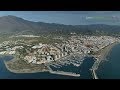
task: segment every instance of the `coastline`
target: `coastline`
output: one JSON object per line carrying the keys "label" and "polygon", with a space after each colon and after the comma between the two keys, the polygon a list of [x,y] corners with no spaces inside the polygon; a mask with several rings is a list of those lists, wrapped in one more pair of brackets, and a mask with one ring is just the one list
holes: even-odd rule
{"label": "coastline", "polygon": [[30,69],[15,70],[11,69],[5,64],[5,65],[7,69],[8,70],[13,73],[19,74],[18,73],[24,74],[27,73],[34,73],[45,72],[49,72],[46,70],[41,71],[37,70],[34,70],[30,71]]}
{"label": "coastline", "polygon": [[94,72],[93,79],[98,79],[97,75],[95,71],[99,69],[98,68],[101,62],[106,60],[106,58],[109,54],[114,46],[118,44],[119,44],[119,42],[115,42],[115,43],[110,44],[112,45],[107,46],[99,51],[98,52],[97,54],[99,55],[93,56],[96,60],[93,65],[91,69],[90,70]]}
{"label": "coastline", "polygon": [[100,61],[106,60],[106,58],[109,54],[114,46],[120,43],[116,42],[114,43],[110,44],[112,45],[107,46],[99,51],[98,52],[99,55],[96,56],[96,58]]}
{"label": "coastline", "polygon": [[12,61],[4,61],[5,66],[7,69],[8,70],[13,73],[34,73],[45,72],[49,72],[49,70],[45,69],[39,70],[41,69],[33,69],[35,70],[27,69],[21,69],[17,70],[9,68],[8,64],[11,63],[12,63],[16,60],[14,59],[10,60]]}
{"label": "coastline", "polygon": [[[107,46],[99,51],[98,50],[98,55],[92,56],[97,59],[95,62],[92,67],[92,70],[96,71],[97,70],[99,65],[100,65],[101,61],[104,61],[106,59],[106,55],[107,57],[113,47],[118,44],[120,44],[116,42],[112,44],[108,46]],[[13,63],[15,62],[13,61],[17,61],[15,58],[15,56],[12,60],[8,61],[4,61],[5,66],[7,69],[8,70],[13,73],[36,73],[43,72],[47,72],[51,73],[48,67],[46,70],[46,68],[44,69],[38,69],[40,68],[35,69],[31,69],[27,68],[23,69],[17,69],[19,70],[10,68],[8,64]],[[39,65],[39,67],[40,67],[40,66]],[[97,67],[97,68],[96,69],[96,67]]]}
{"label": "coastline", "polygon": [[58,71],[53,71],[52,69],[48,70],[50,69],[46,70],[46,69],[41,70],[37,69],[33,70],[29,69],[21,69],[17,70],[9,68],[6,61],[4,61],[5,66],[7,69],[8,70],[13,73],[20,74],[25,74],[29,73],[27,74],[34,73],[40,73],[47,72],[51,74],[56,74],[61,75],[70,76],[79,77],[81,75],[79,74],[78,74],[70,72]]}

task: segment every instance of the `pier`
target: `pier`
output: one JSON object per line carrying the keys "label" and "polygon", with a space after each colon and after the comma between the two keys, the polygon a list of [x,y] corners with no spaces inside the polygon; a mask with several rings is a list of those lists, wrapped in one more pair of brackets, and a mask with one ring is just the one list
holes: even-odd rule
{"label": "pier", "polygon": [[93,77],[93,79],[98,79],[98,78],[96,74],[94,69],[91,69]]}
{"label": "pier", "polygon": [[58,71],[59,70],[55,71],[54,71],[48,66],[47,66],[49,70],[50,73],[54,74],[65,75],[77,77],[80,77],[80,74],[78,74],[70,72]]}
{"label": "pier", "polygon": [[57,71],[53,71],[50,67],[51,66],[56,67],[54,68],[62,67],[62,65],[68,65],[72,64],[77,67],[79,67],[84,59],[84,55],[81,56],[80,60],[76,60],[68,59],[72,56],[76,54],[72,54],[61,58],[57,60],[55,61],[57,62],[53,62],[47,63],[45,64],[49,70],[49,73],[63,75],[72,76],[76,77],[80,77],[80,74],[75,73],[71,72],[58,71],[57,69]]}
{"label": "pier", "polygon": [[80,77],[80,74],[78,74],[70,72],[58,71],[50,71],[52,70],[48,71],[53,74],[57,74],[70,76]]}
{"label": "pier", "polygon": [[101,61],[101,59],[100,61],[97,57],[96,60],[93,65],[92,68],[93,69],[90,69],[92,73],[93,77],[93,79],[98,79],[97,75],[95,71],[97,70],[99,65]]}

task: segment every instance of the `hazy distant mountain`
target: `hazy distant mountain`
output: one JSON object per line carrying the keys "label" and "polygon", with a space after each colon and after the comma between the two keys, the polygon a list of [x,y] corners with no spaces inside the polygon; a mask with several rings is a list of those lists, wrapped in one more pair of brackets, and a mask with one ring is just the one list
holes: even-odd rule
{"label": "hazy distant mountain", "polygon": [[29,30],[32,31],[30,30],[40,29],[40,25],[39,27],[38,23],[28,21],[21,18],[20,18],[13,16],[9,16],[11,15],[7,16],[0,17],[0,32],[16,32],[14,31],[19,32],[27,30]]}
{"label": "hazy distant mountain", "polygon": [[23,33],[21,34],[26,33],[26,34],[29,33],[33,33],[31,34],[38,33],[36,34],[41,33],[67,33],[71,32],[82,33],[80,32],[85,33],[92,32],[92,33],[96,31],[96,30],[99,31],[103,31],[111,33],[116,33],[120,32],[120,26],[114,25],[107,25],[101,24],[85,25],[66,25],[60,24],[50,23],[36,22],[28,21],[18,17],[9,15],[7,16],[0,17],[0,32],[3,33],[1,32],[12,33]]}

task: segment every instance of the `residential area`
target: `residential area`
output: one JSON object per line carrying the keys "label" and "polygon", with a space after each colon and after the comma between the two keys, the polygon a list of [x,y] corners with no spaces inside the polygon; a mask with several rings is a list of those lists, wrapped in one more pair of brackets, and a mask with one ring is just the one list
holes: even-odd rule
{"label": "residential area", "polygon": [[[79,54],[85,54],[83,55],[92,54],[94,52],[96,52],[105,47],[113,43],[118,41],[120,39],[114,38],[116,37],[106,36],[91,36],[83,35],[85,36],[79,35],[73,35],[69,37],[67,41],[66,39],[63,43],[45,44],[44,44],[40,42],[37,44],[33,45],[29,44],[28,46],[24,40],[10,41],[4,41],[4,42],[0,44],[0,54],[3,55],[13,55],[22,60],[26,61],[28,63],[37,64],[48,63],[54,61],[60,60],[60,58],[68,56],[74,54],[78,53]],[[25,36],[27,35],[22,35]]]}

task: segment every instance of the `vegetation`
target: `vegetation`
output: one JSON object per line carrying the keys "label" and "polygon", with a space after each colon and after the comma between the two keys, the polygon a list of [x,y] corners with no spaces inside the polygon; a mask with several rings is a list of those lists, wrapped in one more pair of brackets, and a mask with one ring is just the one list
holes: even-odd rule
{"label": "vegetation", "polygon": [[[42,71],[43,69],[47,69],[47,67],[43,64],[39,65],[33,64],[35,65],[31,64],[26,64],[28,63],[23,60],[14,60],[12,61],[8,61],[4,63],[6,63],[8,68],[12,70],[22,70],[27,69],[32,70],[30,71],[37,70]],[[14,62],[14,63],[13,64],[13,62]]]}

